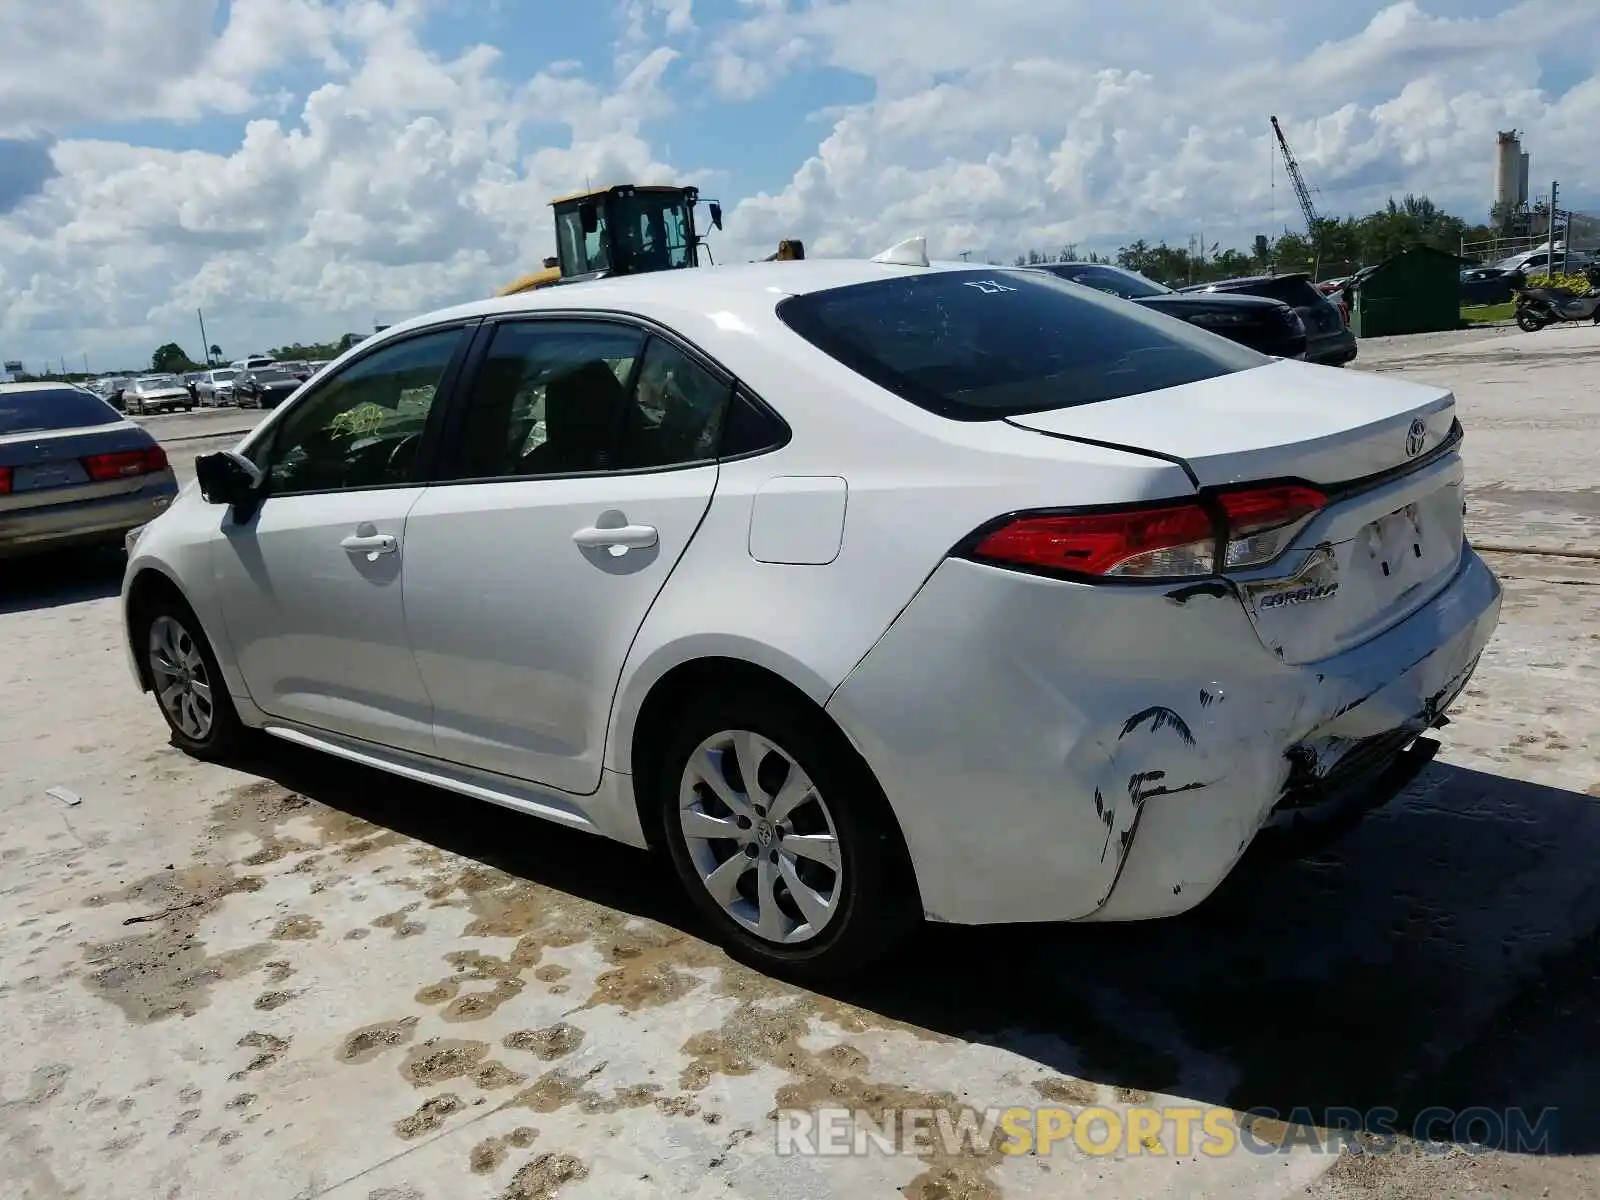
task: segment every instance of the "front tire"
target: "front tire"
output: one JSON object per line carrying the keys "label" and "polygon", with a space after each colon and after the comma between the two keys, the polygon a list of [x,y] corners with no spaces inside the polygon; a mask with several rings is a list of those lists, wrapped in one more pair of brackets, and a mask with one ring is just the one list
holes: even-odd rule
{"label": "front tire", "polygon": [[691,898],[731,955],[764,972],[797,980],[819,980],[849,973],[882,956],[918,924],[922,912],[909,862],[888,805],[865,763],[824,715],[800,699],[758,689],[742,688],[691,699],[669,737],[653,784],[672,865]]}
{"label": "front tire", "polygon": [[1516,313],[1516,322],[1520,329],[1526,332],[1537,332],[1544,327],[1545,322],[1528,310],[1521,310]]}
{"label": "front tire", "polygon": [[226,761],[236,758],[248,749],[252,734],[239,720],[216,659],[193,612],[175,597],[159,594],[142,605],[135,626],[136,648],[141,655],[159,708],[171,732],[171,742],[189,755],[205,761]]}

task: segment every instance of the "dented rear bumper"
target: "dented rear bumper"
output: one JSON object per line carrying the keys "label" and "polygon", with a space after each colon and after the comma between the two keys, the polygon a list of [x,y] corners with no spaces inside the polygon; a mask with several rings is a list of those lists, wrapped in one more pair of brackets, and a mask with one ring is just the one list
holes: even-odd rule
{"label": "dented rear bumper", "polygon": [[[829,708],[876,773],[903,828],[928,916],[961,923],[1145,919],[1183,912],[1210,895],[1280,804],[1316,791],[1373,795],[1398,777],[1392,760],[1438,719],[1468,680],[1498,620],[1501,586],[1470,548],[1447,585],[1422,607],[1377,637],[1319,663],[1286,664],[1263,647],[1236,595],[1220,585],[1167,590],[1075,584],[957,560],[947,561],[830,700]],[[1354,768],[1377,747],[1376,773],[1363,785]]]}

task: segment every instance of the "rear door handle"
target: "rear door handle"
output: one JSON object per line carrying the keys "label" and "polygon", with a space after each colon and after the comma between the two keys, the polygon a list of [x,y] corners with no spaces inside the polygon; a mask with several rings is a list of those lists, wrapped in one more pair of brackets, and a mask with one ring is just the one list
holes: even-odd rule
{"label": "rear door handle", "polygon": [[657,545],[659,538],[657,529],[651,526],[627,524],[613,527],[590,526],[572,533],[572,540],[578,545],[585,548],[606,548],[622,552],[632,549],[645,549]]}
{"label": "rear door handle", "polygon": [[390,554],[397,550],[398,544],[396,537],[388,534],[356,535],[346,536],[339,545],[349,553],[365,553],[369,561],[374,561],[379,555]]}

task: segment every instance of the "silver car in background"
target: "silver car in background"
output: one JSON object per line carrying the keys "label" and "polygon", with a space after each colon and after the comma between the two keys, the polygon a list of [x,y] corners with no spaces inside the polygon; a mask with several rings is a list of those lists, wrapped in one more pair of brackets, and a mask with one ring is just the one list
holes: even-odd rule
{"label": "silver car in background", "polygon": [[127,531],[153,519],[170,505],[179,490],[165,452],[148,431],[128,420],[88,390],[60,383],[0,384],[0,559],[74,545],[121,545]]}
{"label": "silver car in background", "polygon": [[137,378],[130,383],[123,394],[124,410],[130,414],[144,415],[156,412],[190,411],[196,402],[182,379],[172,374],[155,374]]}
{"label": "silver car in background", "polygon": [[219,407],[234,404],[233,390],[234,381],[239,372],[232,368],[218,368],[201,374],[196,383],[198,404],[202,407]]}

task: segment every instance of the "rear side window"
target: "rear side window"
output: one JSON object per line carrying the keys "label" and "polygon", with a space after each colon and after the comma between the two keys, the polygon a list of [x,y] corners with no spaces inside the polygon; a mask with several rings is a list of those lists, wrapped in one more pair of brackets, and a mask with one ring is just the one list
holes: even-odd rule
{"label": "rear side window", "polygon": [[59,388],[0,393],[0,436],[98,426],[120,421],[122,416],[103,401],[89,392],[74,388]]}
{"label": "rear side window", "polygon": [[1039,273],[990,269],[985,271],[936,271],[790,297],[779,304],[776,313],[795,333],[867,379],[923,409],[957,420],[982,420],[1089,404],[1187,384],[1263,365],[1271,359],[1125,301]]}

